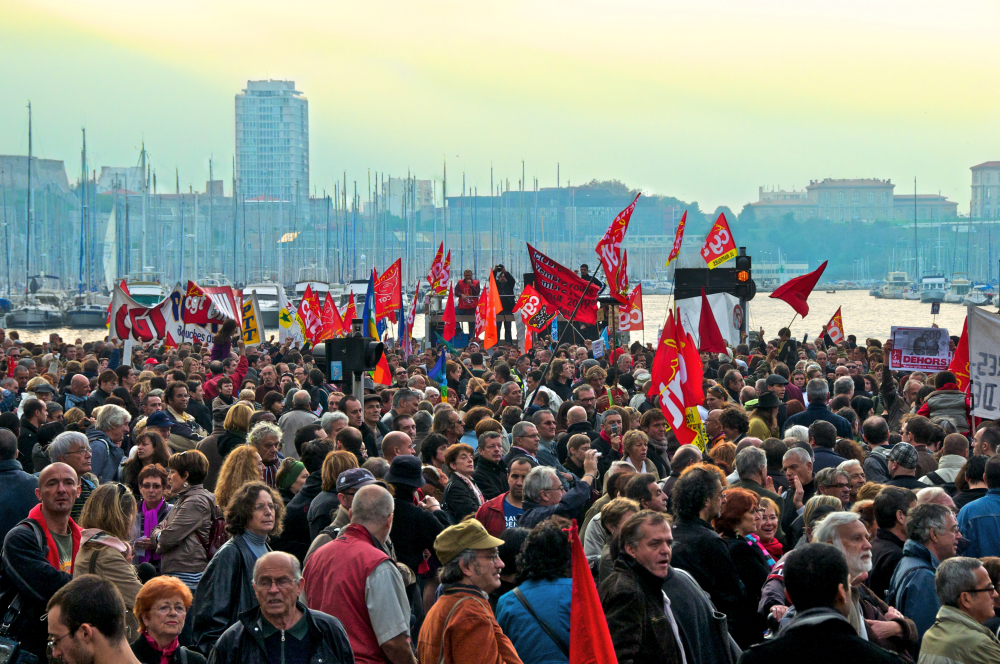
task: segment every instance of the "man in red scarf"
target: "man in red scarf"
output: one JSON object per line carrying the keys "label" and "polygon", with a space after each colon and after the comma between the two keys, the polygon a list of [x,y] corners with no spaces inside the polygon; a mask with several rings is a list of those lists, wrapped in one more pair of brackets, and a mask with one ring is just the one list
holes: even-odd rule
{"label": "man in red scarf", "polygon": [[24,602],[19,615],[10,628],[10,635],[19,641],[25,650],[34,654],[43,662],[46,658],[46,633],[38,621],[46,610],[46,603],[57,591],[72,580],[73,562],[79,549],[81,533],[80,529],[70,516],[73,505],[81,491],[76,472],[68,464],[57,462],[46,467],[40,474],[36,494],[41,502],[30,510],[27,518],[12,529],[4,541],[0,590],[5,596],[12,585]]}

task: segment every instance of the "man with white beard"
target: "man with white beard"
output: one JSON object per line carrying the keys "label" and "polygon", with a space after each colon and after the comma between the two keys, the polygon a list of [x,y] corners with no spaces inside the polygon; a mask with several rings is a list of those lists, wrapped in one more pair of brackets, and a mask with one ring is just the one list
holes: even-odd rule
{"label": "man with white beard", "polygon": [[919,640],[915,623],[878,598],[862,583],[872,568],[872,546],[868,538],[868,532],[858,513],[841,511],[829,514],[814,528],[812,542],[830,544],[839,549],[846,557],[852,584],[852,599],[849,620],[858,635],[888,650],[898,653],[905,653]]}

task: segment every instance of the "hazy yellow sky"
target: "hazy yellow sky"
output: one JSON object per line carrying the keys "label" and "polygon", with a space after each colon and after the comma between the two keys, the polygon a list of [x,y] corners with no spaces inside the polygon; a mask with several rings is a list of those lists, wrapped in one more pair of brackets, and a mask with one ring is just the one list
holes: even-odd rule
{"label": "hazy yellow sky", "polygon": [[249,79],[291,78],[309,99],[312,185],[321,190],[344,177],[362,182],[371,170],[439,179],[447,156],[450,192],[461,179],[487,193],[490,165],[515,188],[524,158],[528,179],[553,187],[559,162],[564,183],[609,178],[699,203],[706,209],[756,200],[758,185],[802,186],[821,177],[883,177],[899,183],[898,193],[910,193],[915,175],[922,193],[942,191],[968,212],[970,165],[1000,157],[996,52],[1000,6],[981,0],[952,3],[906,0],[818,2],[709,0],[686,2],[639,0],[511,0],[506,3],[384,0],[380,2],[221,0],[154,2],[147,0],[0,0],[0,153],[26,153],[26,101],[33,100],[37,155],[65,160],[72,181],[79,177],[80,128],[86,125],[91,165],[134,165],[144,139],[163,187],[178,167],[183,187],[204,188],[210,154],[216,158],[217,177],[231,178],[234,97]]}

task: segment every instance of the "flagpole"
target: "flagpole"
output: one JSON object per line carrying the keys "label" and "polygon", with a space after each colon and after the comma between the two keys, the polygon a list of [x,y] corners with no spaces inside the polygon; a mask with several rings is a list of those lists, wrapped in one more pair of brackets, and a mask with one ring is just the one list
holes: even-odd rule
{"label": "flagpole", "polygon": [[[596,277],[596,270],[592,274],[570,317],[562,328],[556,341],[556,349],[558,349],[567,331],[570,327],[576,316],[585,296],[595,281]],[[526,411],[531,407],[539,390],[536,388],[532,394],[531,398],[526,405],[524,409]],[[542,381],[544,381],[551,361],[551,359],[541,368],[542,376]],[[606,283],[598,293],[598,297],[604,290]],[[544,383],[539,382],[539,387]]]}
{"label": "flagpole", "polygon": [[798,315],[797,311],[788,325],[789,331],[792,324]]}

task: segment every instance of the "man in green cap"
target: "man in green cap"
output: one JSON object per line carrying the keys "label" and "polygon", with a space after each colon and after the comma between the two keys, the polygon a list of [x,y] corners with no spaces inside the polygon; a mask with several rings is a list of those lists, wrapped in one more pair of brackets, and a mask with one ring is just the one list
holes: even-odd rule
{"label": "man in green cap", "polygon": [[493,664],[500,662],[507,664],[522,664],[515,649],[496,621],[488,600],[488,593],[500,587],[500,572],[505,567],[498,554],[498,548],[504,541],[490,535],[478,520],[468,519],[441,532],[434,541],[435,552],[442,565],[440,576],[442,587],[441,595],[427,614],[420,632],[417,653],[419,664],[437,664],[442,661],[448,664]]}

